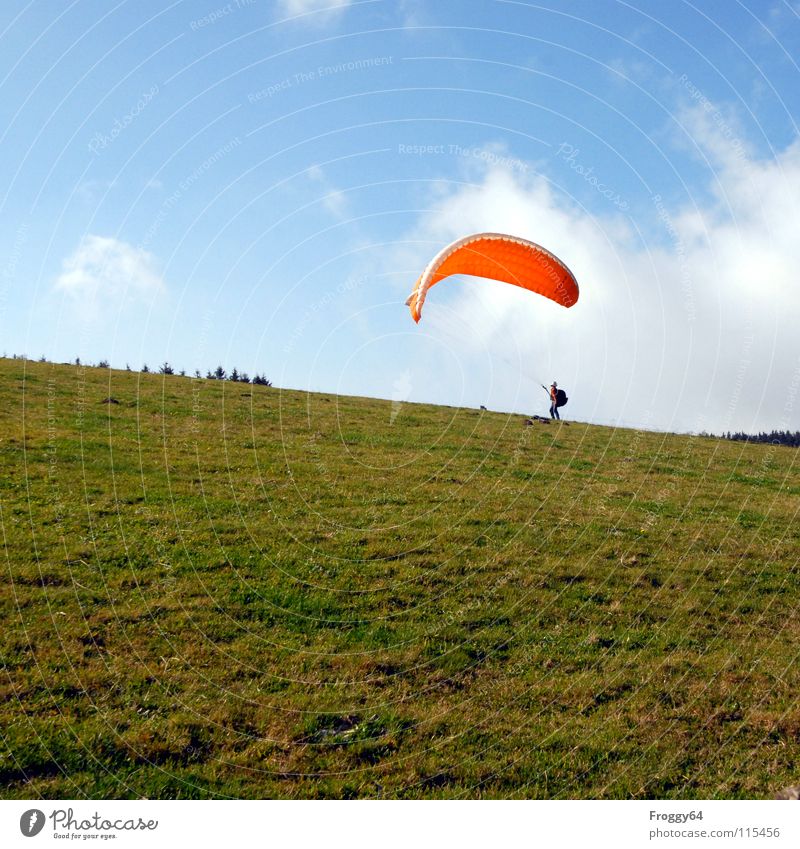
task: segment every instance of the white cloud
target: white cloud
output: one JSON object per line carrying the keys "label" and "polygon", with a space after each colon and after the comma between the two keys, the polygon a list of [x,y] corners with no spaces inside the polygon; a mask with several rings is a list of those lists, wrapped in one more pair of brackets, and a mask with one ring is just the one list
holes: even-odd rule
{"label": "white cloud", "polygon": [[800,322],[800,245],[796,225],[800,208],[800,140],[769,159],[756,159],[744,145],[730,146],[731,131],[707,114],[691,115],[693,135],[716,171],[710,189],[711,202],[671,210],[665,201],[654,201],[650,220],[635,221],[645,243],[610,203],[607,215],[596,215],[565,201],[542,175],[488,167],[470,183],[442,190],[408,239],[418,241],[416,267],[421,268],[438,247],[466,233],[486,230],[513,233],[549,247],[570,266],[582,286],[579,303],[569,311],[513,287],[466,279],[454,285],[440,284],[429,295],[421,328],[446,341],[470,376],[469,396],[454,399],[446,375],[438,385],[435,369],[425,380],[415,379],[415,390],[429,399],[529,412],[544,410],[547,398],[537,384],[558,380],[571,395],[567,413],[584,420],[644,425],[659,430],[800,429],[800,398],[795,399],[800,363],[797,341]]}
{"label": "white cloud", "polygon": [[62,269],[55,283],[56,289],[64,292],[77,301],[89,314],[105,305],[120,305],[132,301],[147,301],[164,289],[164,284],[157,267],[155,257],[146,251],[115,238],[90,235],[84,237],[76,250],[62,262]]}
{"label": "white cloud", "polygon": [[403,27],[410,29],[417,27],[431,26],[434,22],[433,9],[430,4],[422,0],[396,0],[395,4],[395,8]]}
{"label": "white cloud", "polygon": [[334,217],[342,219],[345,215],[346,211],[347,203],[346,195],[342,191],[335,188],[326,176],[322,168],[317,165],[313,165],[308,170],[308,175],[311,180],[321,186],[326,193],[321,198],[323,205]]}
{"label": "white cloud", "polygon": [[104,200],[116,185],[116,180],[105,180],[89,179],[80,183],[77,190],[77,194],[80,199],[85,202],[96,206],[100,201]]}
{"label": "white cloud", "polygon": [[284,14],[291,17],[303,15],[308,15],[310,21],[321,20],[331,14],[338,14],[345,10],[351,4],[352,0],[306,0],[280,0],[279,7]]}

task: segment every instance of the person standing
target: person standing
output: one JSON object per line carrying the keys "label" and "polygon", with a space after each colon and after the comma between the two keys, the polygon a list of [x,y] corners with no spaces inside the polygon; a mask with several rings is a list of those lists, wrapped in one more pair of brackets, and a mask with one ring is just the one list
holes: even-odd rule
{"label": "person standing", "polygon": [[549,391],[542,384],[542,388],[548,391],[551,403],[550,410],[549,410],[551,419],[556,419],[560,420],[560,415],[558,411],[557,398],[557,382],[554,380],[550,387]]}

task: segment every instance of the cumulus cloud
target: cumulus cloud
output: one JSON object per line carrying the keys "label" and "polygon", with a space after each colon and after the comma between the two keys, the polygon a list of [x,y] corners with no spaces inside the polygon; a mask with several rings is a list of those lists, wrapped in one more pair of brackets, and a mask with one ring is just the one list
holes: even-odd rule
{"label": "cumulus cloud", "polygon": [[164,285],[153,254],[116,238],[88,235],[82,239],[77,249],[62,262],[62,268],[54,287],[79,302],[89,313],[105,304],[116,304],[132,301],[146,301],[163,290]]}
{"label": "cumulus cloud", "polygon": [[434,371],[424,393],[448,403],[488,403],[496,409],[530,411],[546,407],[546,396],[537,384],[555,379],[570,390],[569,414],[583,420],[689,431],[800,429],[798,324],[800,320],[800,289],[795,272],[800,265],[800,242],[796,230],[800,201],[800,140],[767,159],[754,156],[718,114],[703,108],[688,115],[693,136],[714,172],[699,201],[675,208],[656,194],[642,220],[632,221],[610,205],[606,214],[595,214],[565,199],[542,174],[489,166],[469,183],[441,190],[434,208],[424,214],[408,241],[418,247],[417,267],[421,267],[438,246],[466,233],[487,230],[513,233],[547,246],[568,263],[582,286],[580,301],[570,311],[514,288],[466,278],[456,285],[440,284],[428,300],[424,320],[430,332],[445,340],[471,377],[468,389],[475,397],[453,398],[446,379],[438,386]]}

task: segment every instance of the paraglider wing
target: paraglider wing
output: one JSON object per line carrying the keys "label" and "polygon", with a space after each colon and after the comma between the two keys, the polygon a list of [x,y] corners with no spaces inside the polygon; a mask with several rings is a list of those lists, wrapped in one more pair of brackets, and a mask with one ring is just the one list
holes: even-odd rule
{"label": "paraglider wing", "polygon": [[578,284],[573,274],[561,260],[541,246],[521,238],[495,233],[482,233],[465,237],[450,244],[436,255],[416,282],[414,289],[406,302],[415,322],[419,321],[428,289],[449,275],[461,274],[488,278],[518,286],[546,297],[568,308],[577,302],[579,293]]}

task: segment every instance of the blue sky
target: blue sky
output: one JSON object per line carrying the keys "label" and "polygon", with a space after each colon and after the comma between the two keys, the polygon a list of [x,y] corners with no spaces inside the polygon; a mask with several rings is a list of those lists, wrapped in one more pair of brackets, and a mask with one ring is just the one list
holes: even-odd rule
{"label": "blue sky", "polygon": [[[679,430],[800,428],[800,291],[798,287],[800,187],[800,5],[796,2],[528,2],[377,0],[336,4],[322,0],[149,2],[78,1],[58,5],[9,1],[0,7],[0,348],[32,357],[155,366],[165,360],[190,372],[222,365],[266,374],[279,386],[538,413],[547,403],[538,383],[556,379],[570,391],[569,414],[583,420]],[[487,228],[540,241],[564,259],[580,279],[581,299],[571,311],[517,290],[470,279],[449,280],[433,289],[418,327],[402,304],[426,261],[450,239]]]}

